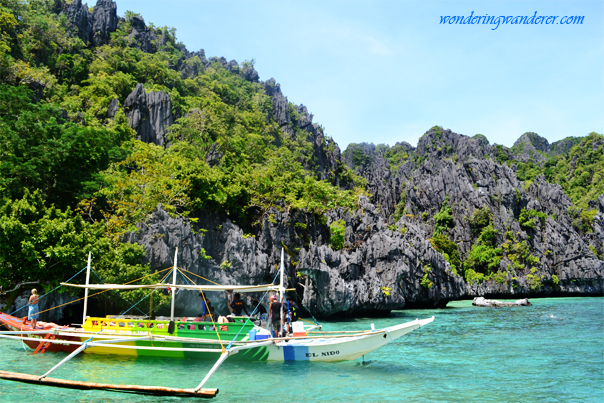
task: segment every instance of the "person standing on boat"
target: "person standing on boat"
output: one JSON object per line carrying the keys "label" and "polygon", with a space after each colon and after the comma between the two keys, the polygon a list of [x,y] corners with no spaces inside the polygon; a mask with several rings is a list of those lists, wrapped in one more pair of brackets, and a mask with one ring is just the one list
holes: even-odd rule
{"label": "person standing on boat", "polygon": [[287,300],[287,304],[285,306],[286,310],[287,308],[286,321],[286,327],[287,333],[291,333],[292,331],[292,323],[298,320],[298,307],[297,305],[291,296],[288,296]]}
{"label": "person standing on boat", "polygon": [[207,318],[210,322],[209,318],[211,314],[211,310],[212,306],[210,301],[209,300],[205,298],[205,296],[201,290],[200,291],[200,295],[202,307],[202,311],[203,317],[205,320]]}
{"label": "person standing on boat", "polygon": [[235,293],[234,296],[234,300],[231,302],[230,307],[233,314],[237,316],[241,316],[242,311],[245,311],[246,315],[250,316],[249,315],[249,313],[243,300],[241,300],[241,296],[239,293]]}
{"label": "person standing on boat", "polygon": [[225,290],[225,293],[227,297],[227,306],[230,312],[232,313],[234,312],[232,306],[232,304],[234,300],[234,295],[233,290]]}
{"label": "person standing on boat", "polygon": [[32,289],[32,294],[29,299],[28,304],[29,302],[28,320],[32,321],[30,324],[32,329],[36,329],[37,323],[37,319],[39,315],[39,308],[38,306],[39,296],[36,289]]}
{"label": "person standing on boat", "polygon": [[271,324],[272,329],[274,333],[275,337],[279,337],[281,333],[282,326],[281,309],[281,302],[278,302],[276,296],[272,294],[271,299],[271,303],[269,309],[269,320]]}

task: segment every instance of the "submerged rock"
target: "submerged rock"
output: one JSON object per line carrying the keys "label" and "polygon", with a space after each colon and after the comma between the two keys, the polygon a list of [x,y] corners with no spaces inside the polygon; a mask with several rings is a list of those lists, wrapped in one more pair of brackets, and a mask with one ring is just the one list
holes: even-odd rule
{"label": "submerged rock", "polygon": [[527,298],[522,299],[512,302],[507,302],[495,300],[487,299],[483,297],[474,298],[472,303],[474,306],[489,307],[505,307],[526,306],[530,306],[532,305]]}

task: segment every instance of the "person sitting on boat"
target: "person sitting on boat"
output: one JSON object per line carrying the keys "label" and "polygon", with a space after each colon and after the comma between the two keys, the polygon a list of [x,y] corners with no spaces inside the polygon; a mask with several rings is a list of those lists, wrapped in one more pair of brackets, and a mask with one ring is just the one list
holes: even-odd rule
{"label": "person sitting on boat", "polygon": [[36,289],[34,288],[28,302],[29,306],[28,317],[27,319],[31,321],[30,325],[32,329],[36,329],[37,323],[37,319],[39,315],[39,308],[38,306],[39,296]]}
{"label": "person sitting on boat", "polygon": [[[196,318],[192,321],[195,322],[203,322],[203,318],[204,316],[202,313],[198,313]],[[200,330],[205,330],[205,325],[197,325],[197,329]],[[194,330],[195,326],[195,325],[192,325]]]}
{"label": "person sitting on boat", "polygon": [[214,307],[209,304],[210,313],[207,314],[202,317],[202,321],[205,322],[217,322],[218,318],[218,315],[217,315]]}
{"label": "person sitting on boat", "polygon": [[273,331],[274,337],[279,337],[281,333],[282,329],[281,306],[281,302],[278,302],[276,296],[272,294],[271,299],[271,303],[269,309],[269,320]]}
{"label": "person sitting on boat", "polygon": [[250,316],[249,315],[249,313],[247,309],[245,304],[241,298],[241,296],[238,292],[234,294],[234,299],[230,305],[235,316],[241,316],[242,311],[245,311],[246,315]]}

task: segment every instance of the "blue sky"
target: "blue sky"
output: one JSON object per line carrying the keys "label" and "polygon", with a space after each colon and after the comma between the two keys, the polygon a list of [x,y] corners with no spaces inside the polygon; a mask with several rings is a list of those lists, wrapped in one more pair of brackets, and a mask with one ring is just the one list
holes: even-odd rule
{"label": "blue sky", "polygon": [[[583,136],[594,130],[604,134],[604,1],[490,1],[474,2],[452,1],[351,1],[335,0],[311,1],[193,1],[116,0],[119,16],[128,10],[142,14],[147,23],[177,28],[177,38],[192,51],[204,48],[208,57],[219,56],[240,62],[253,59],[262,81],[274,77],[291,103],[306,105],[315,118],[344,150],[349,143],[369,142],[391,144],[404,140],[415,146],[420,136],[432,126],[439,125],[464,135],[485,134],[490,142],[511,146],[522,133],[532,130],[552,142],[568,136]],[[582,25],[501,25],[493,31],[493,25],[440,25],[440,16],[468,16],[473,11],[474,15],[515,16],[558,16],[557,22],[564,16],[585,16]]]}

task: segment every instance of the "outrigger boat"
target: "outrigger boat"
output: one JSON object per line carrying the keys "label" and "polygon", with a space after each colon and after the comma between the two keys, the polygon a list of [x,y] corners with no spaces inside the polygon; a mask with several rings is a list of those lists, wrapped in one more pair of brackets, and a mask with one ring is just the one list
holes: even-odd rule
{"label": "outrigger boat", "polygon": [[[64,286],[85,288],[83,322],[81,326],[61,326],[51,323],[38,322],[44,329],[33,329],[19,318],[0,312],[0,323],[11,330],[0,332],[0,338],[18,339],[34,350],[33,354],[60,351],[70,354],[42,376],[36,376],[0,371],[0,378],[25,382],[73,388],[67,381],[47,378],[49,374],[80,353],[138,356],[158,356],[174,358],[186,357],[218,360],[196,389],[174,389],[158,387],[143,387],[150,394],[204,397],[213,397],[219,390],[202,388],[211,376],[228,357],[240,360],[271,361],[335,361],[354,360],[433,321],[434,317],[409,322],[385,328],[362,331],[334,332],[323,332],[320,325],[304,326],[296,322],[292,337],[275,337],[267,330],[247,317],[236,317],[229,323],[196,322],[186,318],[179,320],[174,315],[174,297],[177,289],[211,292],[231,291],[240,293],[257,292],[276,292],[282,299],[285,293],[283,251],[281,256],[280,283],[252,286],[177,284],[176,274],[183,271],[177,266],[177,254],[176,250],[172,275],[172,283],[160,283],[149,285],[90,284],[91,257],[89,253],[85,284],[60,283]],[[87,316],[88,290],[122,290],[145,289],[156,290],[170,288],[172,295],[170,320],[154,320],[124,315],[101,318]],[[119,387],[141,388],[133,385],[111,385],[103,387],[77,381],[81,388],[104,389],[133,392]]]}

